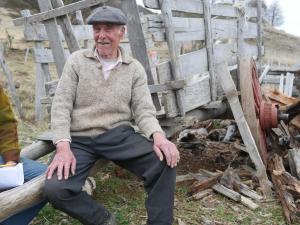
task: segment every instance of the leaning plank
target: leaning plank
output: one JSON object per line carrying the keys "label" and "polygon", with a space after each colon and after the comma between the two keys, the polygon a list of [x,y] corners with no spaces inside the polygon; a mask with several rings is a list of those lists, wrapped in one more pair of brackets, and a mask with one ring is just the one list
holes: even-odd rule
{"label": "leaning plank", "polygon": [[107,2],[109,0],[83,0],[56,9],[52,9],[48,11],[42,12],[34,15],[27,18],[18,18],[13,20],[14,25],[17,26],[23,25],[26,23],[34,23],[56,18],[56,17],[64,15],[70,13],[89,7],[103,3]]}
{"label": "leaning plank", "polygon": [[[76,51],[80,49],[79,43],[78,42],[75,36],[70,19],[69,18],[68,14],[66,14],[62,16],[56,18],[57,22],[60,26],[62,30],[65,37],[66,42],[71,53]],[[53,8],[57,8],[65,6],[63,5],[65,4],[61,1],[63,0],[51,0],[51,1]]]}
{"label": "leaning plank", "polygon": [[[57,70],[58,76],[60,77],[62,73],[64,65],[66,61],[66,57],[64,52],[64,48],[60,39],[57,25],[55,19],[51,19],[49,20],[45,20],[44,23],[49,39],[51,48],[52,50],[55,61],[55,65]],[[47,11],[52,8],[52,6],[50,0],[38,0],[39,7],[42,12]],[[27,18],[29,17],[24,17]]]}
{"label": "leaning plank", "polygon": [[[183,12],[194,13],[203,14],[203,8],[202,1],[190,0],[184,0],[186,1],[178,0],[173,0],[171,6],[170,6],[172,10],[180,11]],[[232,5],[215,4],[212,9],[212,15],[215,16],[237,17],[238,17],[238,13],[236,11],[235,7],[231,6]],[[160,7],[159,0],[143,0],[145,7],[155,9],[160,9]],[[257,15],[255,8],[249,7],[248,7],[244,10],[246,10],[246,15],[249,17],[256,17]]]}
{"label": "leaning plank", "polygon": [[234,83],[229,72],[227,64],[224,62],[216,65],[216,72],[228,100],[235,119],[237,123],[240,132],[245,145],[252,161],[255,165],[257,173],[256,174],[260,182],[261,187],[265,196],[271,196],[271,185],[269,181],[266,173],[266,169],[260,156],[257,147],[253,138],[246,120],[243,113],[238,97],[236,88]]}

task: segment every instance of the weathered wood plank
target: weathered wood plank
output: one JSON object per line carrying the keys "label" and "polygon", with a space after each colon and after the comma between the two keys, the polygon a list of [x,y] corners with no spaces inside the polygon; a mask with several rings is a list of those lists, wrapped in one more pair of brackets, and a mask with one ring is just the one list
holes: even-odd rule
{"label": "weathered wood plank", "polygon": [[56,17],[64,15],[70,13],[89,7],[103,3],[107,2],[109,0],[83,0],[61,7],[60,7],[56,9],[51,9],[48,11],[42,12],[31,16],[27,18],[18,18],[13,20],[14,25],[17,26],[23,25],[26,23],[34,23],[56,18]]}
{"label": "weathered wood plank", "polygon": [[212,31],[211,11],[211,6],[210,1],[206,0],[203,0],[204,15],[205,35],[206,46],[208,63],[208,68],[210,76],[210,81],[211,97],[212,101],[215,101],[217,96],[217,90],[215,73],[214,68],[215,64],[214,53],[213,43],[214,43]]}
{"label": "weathered wood plank", "polygon": [[[81,10],[77,10],[75,15],[77,23],[79,24],[77,25],[84,25],[84,21]],[[84,39],[84,46],[82,47],[87,48],[88,48],[88,39]],[[75,35],[78,41],[79,41],[81,40],[77,38],[76,33]],[[74,31],[74,27],[73,25],[73,29]]]}
{"label": "weathered wood plank", "polygon": [[[35,87],[35,100],[34,98],[35,104],[35,119],[39,124],[44,118],[44,112],[43,107],[41,104],[40,99],[44,97],[45,95],[45,89],[44,82],[51,79],[48,63],[43,63],[43,64],[36,62],[35,63],[35,74],[36,78]],[[38,49],[44,49],[43,43],[41,41],[37,41],[35,42],[34,43],[34,52]],[[28,10],[23,10],[22,9],[21,14],[23,17],[27,17],[31,15],[30,11]],[[28,23],[25,27],[24,32],[30,27],[33,27],[29,24]]]}
{"label": "weathered wood plank", "polygon": [[[70,51],[71,52],[73,52],[79,50],[80,48],[79,44],[74,34],[71,22],[70,21],[68,14],[66,14],[61,16],[56,18],[56,19],[62,30],[67,44]],[[63,0],[51,0],[51,1],[53,8],[57,8],[65,6],[63,5],[65,4],[61,1]]]}
{"label": "weathered wood plank", "polygon": [[[190,0],[184,0],[186,1],[178,0],[173,0],[171,5],[170,6],[172,10],[180,11],[183,12],[194,13],[203,14],[203,5],[202,1]],[[238,15],[235,8],[230,5],[216,4],[212,6],[212,15],[215,16],[238,17]],[[159,0],[143,0],[145,7],[153,9],[160,9]],[[246,8],[246,13],[248,17],[256,17],[257,15],[255,8],[249,7]]]}
{"label": "weathered wood plank", "polygon": [[[173,23],[175,34],[175,40],[178,41],[204,40],[205,40],[205,36],[204,19],[202,18],[195,18],[173,17]],[[237,21],[228,19],[217,19],[215,18],[211,20],[212,34],[213,39],[236,39],[238,35],[237,34]],[[159,23],[155,20],[155,28],[150,18],[148,21],[148,30],[155,35],[154,41],[165,41],[164,30],[163,31],[164,23]],[[248,22],[245,28],[245,39],[252,39],[257,37],[257,27],[256,23]],[[161,17],[157,16],[157,21]]]}
{"label": "weathered wood plank", "polygon": [[[182,72],[183,77],[188,78],[186,77],[192,76],[196,74],[205,74],[208,70],[208,66],[206,49],[202,47],[202,49],[192,52],[185,54],[179,56],[179,62],[181,68],[186,68]],[[236,43],[231,43],[229,44],[220,44],[214,45],[214,59],[216,63],[222,62],[223,61],[227,61],[229,65],[233,65],[237,64],[237,48]],[[169,61],[166,61],[157,65],[157,71],[160,77],[161,76],[166,73],[171,73],[170,65]],[[256,45],[253,45],[253,48],[256,49]],[[167,76],[171,76],[170,74]]]}
{"label": "weathered wood plank", "polygon": [[[59,33],[56,22],[54,19],[43,21],[49,38],[50,44],[53,54],[58,75],[60,77],[62,73],[64,65],[66,61],[66,57],[64,51],[64,47],[63,49],[62,43],[59,37]],[[50,0],[38,0],[39,7],[42,12],[47,11],[52,9],[52,6]]]}
{"label": "weathered wood plank", "polygon": [[263,53],[262,50],[263,32],[262,14],[262,0],[257,0],[257,44],[258,52],[257,57],[258,55],[258,65],[259,63],[258,70],[258,74],[260,75],[262,71],[262,57]]}
{"label": "weathered wood plank", "polygon": [[[123,0],[122,3],[122,7],[125,14],[127,15],[128,19],[127,24],[128,34],[130,42],[131,51],[134,58],[136,58],[142,64],[145,69],[147,76],[148,84],[154,84],[154,81],[150,66],[148,55],[142,28],[139,14],[137,4],[135,1],[129,0]],[[158,96],[155,92],[150,95],[152,96],[152,100],[158,112],[161,108]]]}
{"label": "weathered wood plank", "polygon": [[[35,62],[38,63],[54,63],[55,61],[52,52],[52,50],[50,49],[35,48],[34,50]],[[67,58],[70,55],[69,50],[65,49],[65,53],[64,53]]]}
{"label": "weathered wood plank", "polygon": [[267,196],[271,196],[271,185],[269,181],[266,173],[266,169],[260,156],[256,145],[246,120],[243,114],[243,112],[237,95],[237,91],[234,83],[232,79],[226,63],[220,63],[216,65],[216,72],[222,86],[226,95],[232,110],[234,117],[236,121],[244,143],[246,147],[250,157],[256,168],[257,172],[257,176],[260,182],[263,192]]}
{"label": "weathered wood plank", "polygon": [[[172,13],[170,7],[170,1],[168,0],[160,0],[160,4],[162,13],[163,20],[165,25],[166,36],[168,43],[169,49],[172,74],[175,80],[180,80],[182,76],[181,74],[182,70],[179,62],[177,45],[174,38],[174,34],[175,32],[173,28]],[[177,90],[176,93],[177,105],[179,110],[180,116],[184,116],[185,114],[185,108],[184,95],[183,90]]]}
{"label": "weathered wood plank", "polygon": [[211,97],[209,81],[209,75],[203,77],[196,83],[190,85],[187,81],[187,85],[184,89],[184,99],[186,107],[186,111],[189,111],[199,107],[206,104],[211,101]]}

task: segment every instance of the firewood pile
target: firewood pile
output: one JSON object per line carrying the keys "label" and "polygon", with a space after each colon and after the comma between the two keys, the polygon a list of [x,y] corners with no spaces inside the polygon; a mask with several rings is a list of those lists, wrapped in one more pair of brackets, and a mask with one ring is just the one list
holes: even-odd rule
{"label": "firewood pile", "polygon": [[[255,166],[249,155],[235,120],[228,120],[214,119],[196,123],[192,126],[174,135],[173,141],[176,142],[180,150],[182,159],[178,169],[178,175],[176,181],[179,185],[183,183],[188,185],[189,189],[189,200],[199,200],[211,195],[215,192],[221,194],[254,210],[258,208],[260,204],[266,197],[261,189],[258,178],[255,175]],[[299,223],[300,200],[300,132],[299,99],[288,97],[275,91],[265,90],[264,95],[271,103],[276,103],[282,112],[286,112],[294,116],[287,121],[280,121],[277,128],[273,128],[268,131],[266,137],[268,146],[268,159],[266,167],[269,179],[272,183],[272,189],[281,202],[284,214],[288,224]]]}
{"label": "firewood pile", "polygon": [[189,128],[182,131],[176,135],[177,139],[175,140],[181,152],[181,163],[178,169],[178,175],[176,181],[178,184],[187,183],[189,187],[189,200],[198,200],[213,194],[213,191],[221,194],[254,210],[259,207],[258,202],[263,199],[258,181],[253,175],[252,170],[253,164],[245,150],[242,140],[234,120],[226,120],[214,119],[200,122]]}

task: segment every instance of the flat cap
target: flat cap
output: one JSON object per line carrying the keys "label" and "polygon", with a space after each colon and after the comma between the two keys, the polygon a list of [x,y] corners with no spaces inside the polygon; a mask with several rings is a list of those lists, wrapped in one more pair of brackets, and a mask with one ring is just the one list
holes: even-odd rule
{"label": "flat cap", "polygon": [[99,23],[103,22],[116,24],[121,25],[126,25],[127,21],[127,18],[123,12],[119,9],[114,7],[107,6],[103,6],[94,10],[94,11],[87,19],[87,24],[93,25],[91,24]]}

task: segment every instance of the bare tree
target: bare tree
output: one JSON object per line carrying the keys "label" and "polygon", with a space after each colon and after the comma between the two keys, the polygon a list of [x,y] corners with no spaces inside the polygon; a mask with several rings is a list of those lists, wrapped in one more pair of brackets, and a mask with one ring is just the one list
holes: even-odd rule
{"label": "bare tree", "polygon": [[281,7],[278,0],[276,0],[268,7],[267,12],[267,18],[271,25],[275,27],[278,26],[282,25],[284,21],[284,18],[282,12]]}

